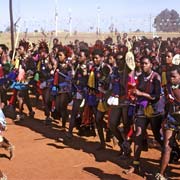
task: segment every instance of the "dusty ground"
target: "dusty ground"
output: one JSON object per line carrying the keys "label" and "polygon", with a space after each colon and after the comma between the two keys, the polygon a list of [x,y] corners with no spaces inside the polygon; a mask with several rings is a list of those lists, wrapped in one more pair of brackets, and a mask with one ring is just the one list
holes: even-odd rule
{"label": "dusty ground", "polygon": [[[53,122],[52,126],[45,126],[43,120],[44,118],[43,111],[36,109],[35,119],[31,119],[27,118],[22,121],[14,123],[11,119],[7,119],[8,125],[8,130],[3,134],[15,145],[15,157],[10,161],[5,155],[9,155],[7,151],[0,149],[0,168],[7,176],[9,180],[99,180],[97,179],[106,180],[138,180],[143,178],[134,174],[128,176],[128,175],[123,174],[123,170],[129,167],[131,159],[121,159],[118,155],[118,146],[113,147],[113,142],[108,143],[108,147],[107,150],[99,151],[96,150],[99,141],[98,137],[89,137],[87,138],[75,136],[71,141],[66,139],[64,130],[60,129],[61,122],[57,121]],[[154,173],[158,171],[158,166],[160,155],[160,151],[157,149],[149,149],[149,152],[142,152],[142,165],[145,170],[150,173]],[[180,170],[179,165],[171,165],[169,174],[172,179],[180,179]],[[154,179],[150,174],[147,179]],[[58,138],[62,138],[62,141],[57,141]]]}

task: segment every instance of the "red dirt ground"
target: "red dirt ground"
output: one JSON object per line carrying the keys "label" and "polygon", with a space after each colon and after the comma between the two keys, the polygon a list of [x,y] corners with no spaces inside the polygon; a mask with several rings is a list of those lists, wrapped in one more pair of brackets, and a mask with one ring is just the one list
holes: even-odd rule
{"label": "red dirt ground", "polygon": [[[98,136],[94,137],[80,137],[75,134],[72,140],[65,139],[65,132],[60,128],[61,122],[59,121],[54,121],[52,126],[45,126],[43,119],[45,118],[43,112],[40,110],[36,109],[35,119],[26,118],[26,119],[15,123],[10,119],[7,118],[8,125],[8,129],[3,135],[8,138],[15,147],[15,156],[11,161],[5,156],[3,154],[9,155],[7,151],[0,149],[0,168],[7,176],[9,180],[99,180],[97,179],[106,180],[138,180],[143,178],[135,174],[129,175],[124,174],[123,170],[129,167],[131,159],[121,159],[118,155],[118,146],[113,147],[113,142],[107,143],[108,147],[107,150],[97,151],[96,149],[99,141]],[[145,170],[153,174],[158,171],[159,165],[160,151],[157,149],[149,149],[150,151],[142,153],[142,165]],[[170,173],[171,179],[180,179],[180,170],[179,165],[170,165]],[[154,179],[150,174],[146,179]],[[62,141],[57,141],[58,138],[62,138]]]}

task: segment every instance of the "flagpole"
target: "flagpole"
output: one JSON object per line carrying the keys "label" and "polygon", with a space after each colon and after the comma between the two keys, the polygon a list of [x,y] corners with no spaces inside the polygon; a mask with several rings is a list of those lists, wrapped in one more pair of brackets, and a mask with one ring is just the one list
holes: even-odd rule
{"label": "flagpole", "polygon": [[70,7],[68,11],[69,11],[69,36],[73,35],[72,34],[72,18],[71,13],[72,11]]}
{"label": "flagpole", "polygon": [[20,31],[20,27],[19,27],[17,32],[16,41],[15,39],[15,44],[13,52],[12,60],[14,60],[16,48],[18,43]]}
{"label": "flagpole", "polygon": [[56,38],[58,34],[58,18],[57,5],[57,0],[55,0],[55,28]]}
{"label": "flagpole", "polygon": [[97,33],[99,36],[100,32],[100,6],[97,6]]}

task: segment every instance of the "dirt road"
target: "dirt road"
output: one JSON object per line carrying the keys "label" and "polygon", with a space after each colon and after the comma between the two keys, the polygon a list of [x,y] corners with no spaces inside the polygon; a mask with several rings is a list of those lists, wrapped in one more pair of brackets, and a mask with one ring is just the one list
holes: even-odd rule
{"label": "dirt road", "polygon": [[[99,141],[98,137],[78,137],[75,132],[75,135],[71,141],[66,138],[64,130],[60,128],[61,122],[57,121],[53,122],[52,126],[45,126],[43,121],[44,117],[42,110],[36,110],[35,118],[33,119],[26,118],[25,120],[14,123],[11,119],[7,119],[8,125],[8,130],[3,134],[15,145],[15,157],[10,161],[4,154],[8,155],[8,153],[0,148],[0,168],[7,176],[9,180],[99,180],[97,179],[106,180],[134,180],[143,179],[143,178],[134,174],[129,176],[124,174],[123,170],[129,167],[131,159],[121,159],[118,154],[118,146],[113,147],[113,142],[108,143],[108,147],[107,150],[98,151],[96,150]],[[158,171],[159,164],[160,152],[158,149],[151,149],[147,152],[142,152],[142,164],[144,169],[149,172],[154,173]],[[170,172],[172,179],[180,179],[180,169],[178,165],[171,165],[170,168],[174,168]],[[147,179],[153,179],[153,177],[149,175]],[[59,137],[61,141],[57,141]]]}

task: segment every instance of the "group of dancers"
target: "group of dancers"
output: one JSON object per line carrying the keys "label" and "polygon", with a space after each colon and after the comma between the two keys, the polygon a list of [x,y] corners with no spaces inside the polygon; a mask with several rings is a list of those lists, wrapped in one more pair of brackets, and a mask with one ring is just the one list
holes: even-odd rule
{"label": "group of dancers", "polygon": [[[133,159],[130,169],[124,171],[126,174],[135,173],[142,174],[142,168],[140,162],[141,152],[148,149],[148,135],[147,128],[150,123],[155,140],[160,144],[162,150],[162,154],[159,173],[155,174],[155,179],[160,180],[166,179],[165,171],[169,163],[179,160],[180,156],[179,146],[177,141],[180,130],[180,38],[168,38],[164,41],[160,36],[159,38],[149,39],[145,37],[138,38],[134,36],[130,38],[125,32],[122,36],[117,36],[117,42],[113,42],[113,40],[110,36],[103,41],[97,40],[94,45],[90,45],[86,42],[77,40],[66,45],[63,45],[58,38],[54,38],[52,50],[44,39],[37,44],[33,43],[24,39],[19,41],[19,45],[15,51],[10,51],[6,45],[0,43],[0,79],[1,105],[0,118],[1,132],[6,128],[5,118],[3,112],[7,114],[7,109],[11,111],[12,119],[20,121],[25,119],[24,110],[23,106],[26,105],[28,109],[28,116],[34,119],[35,112],[32,106],[31,97],[34,96],[37,103],[41,97],[45,119],[45,125],[51,126],[54,119],[61,119],[62,128],[66,128],[68,122],[68,130],[66,133],[67,138],[73,140],[75,126],[78,130],[78,135],[83,136],[95,136],[97,131],[100,142],[96,150],[106,150],[106,143],[115,137],[118,142],[121,157],[129,158],[132,153],[132,146],[134,146]],[[13,155],[13,147],[5,137],[1,136],[1,146],[9,150],[10,154],[10,159]],[[72,106],[70,114],[68,109],[69,103]],[[11,96],[8,95],[7,91],[11,91]]]}

